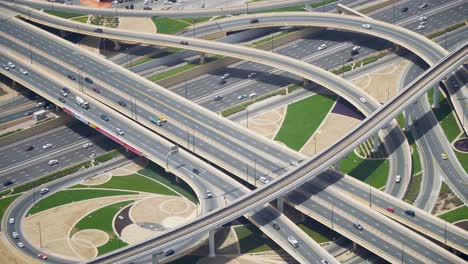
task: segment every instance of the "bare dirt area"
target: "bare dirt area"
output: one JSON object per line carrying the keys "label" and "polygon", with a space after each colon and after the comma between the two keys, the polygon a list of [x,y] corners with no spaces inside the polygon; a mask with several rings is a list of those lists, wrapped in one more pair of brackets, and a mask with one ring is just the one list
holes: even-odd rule
{"label": "bare dirt area", "polygon": [[437,215],[457,207],[460,206],[460,201],[458,197],[452,192],[451,191],[446,193],[441,193],[438,198],[434,207],[432,214]]}
{"label": "bare dirt area", "polygon": [[85,179],[81,184],[83,185],[90,186],[94,186],[103,184],[108,181],[112,178],[112,174],[109,172],[89,178]]}
{"label": "bare dirt area", "polygon": [[135,32],[150,33],[155,33],[156,31],[156,27],[154,23],[152,22],[151,18],[139,17],[120,17],[119,20],[119,29],[131,31]]}
{"label": "bare dirt area", "polygon": [[145,168],[143,167],[147,165],[145,164],[141,165],[136,163],[132,163],[121,168],[119,168],[110,172],[112,176],[127,176],[131,174],[137,173],[140,170]]}
{"label": "bare dirt area", "polygon": [[11,246],[8,242],[4,241],[3,234],[0,234],[1,237],[0,242],[0,263],[5,263],[26,264],[39,264],[42,263],[28,256],[23,255]]}
{"label": "bare dirt area", "polygon": [[353,128],[360,123],[360,120],[347,116],[333,113],[329,113],[315,133],[311,137],[308,141],[302,148],[300,152],[308,156],[314,155],[330,145],[334,144],[337,140],[346,134],[349,130]]}
{"label": "bare dirt area", "polygon": [[270,252],[265,252],[254,254],[246,254],[238,256],[217,256],[213,258],[206,257],[199,260],[196,264],[216,264],[220,263],[233,264],[255,264],[259,263],[272,264],[285,264],[285,259],[277,254],[273,251]]}
{"label": "bare dirt area", "polygon": [[[23,222],[23,230],[28,241],[38,247],[48,254],[58,255],[66,258],[78,260],[86,260],[97,256],[97,250],[93,243],[99,244],[103,238],[95,232],[85,233],[78,232],[78,238],[80,238],[80,242],[76,243],[73,239],[69,239],[72,229],[79,220],[83,217],[99,208],[122,201],[133,200],[140,200],[148,195],[123,195],[121,196],[115,196],[92,199],[73,203],[53,208],[25,218]],[[85,235],[90,233],[90,237]]]}
{"label": "bare dirt area", "polygon": [[[260,135],[264,136],[270,139],[273,139],[280,128],[284,118],[286,111],[287,107],[281,107],[249,118],[248,123],[248,128],[253,131]],[[243,120],[239,123],[243,126],[247,126],[247,120]]]}
{"label": "bare dirt area", "polygon": [[0,97],[0,101],[8,100],[18,95],[19,93],[15,90],[13,89],[9,86],[2,82],[0,82],[0,89],[6,94],[2,94]]}
{"label": "bare dirt area", "polygon": [[397,63],[384,67],[383,67],[354,79],[350,81],[359,87],[376,99],[380,102],[385,102],[396,94],[396,90],[399,85],[400,80],[401,76],[409,62],[408,60],[402,60]]}

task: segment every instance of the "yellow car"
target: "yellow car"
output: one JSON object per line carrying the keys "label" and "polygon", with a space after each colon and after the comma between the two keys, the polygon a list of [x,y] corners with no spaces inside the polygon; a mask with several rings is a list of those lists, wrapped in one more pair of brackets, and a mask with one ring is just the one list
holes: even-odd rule
{"label": "yellow car", "polygon": [[442,159],[447,160],[447,155],[444,153],[441,154]]}
{"label": "yellow car", "polygon": [[160,121],[165,122],[168,120],[163,116],[160,116],[159,119]]}

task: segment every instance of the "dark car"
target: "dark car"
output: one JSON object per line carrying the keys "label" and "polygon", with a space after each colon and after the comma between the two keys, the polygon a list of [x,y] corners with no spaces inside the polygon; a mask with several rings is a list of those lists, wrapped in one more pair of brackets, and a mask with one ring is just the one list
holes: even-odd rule
{"label": "dark car", "polygon": [[126,105],[125,101],[120,100],[119,102],[118,100],[118,104],[124,107],[126,106]]}
{"label": "dark car", "polygon": [[411,210],[405,210],[405,214],[409,215],[410,216],[415,217],[415,212]]}
{"label": "dark car", "polygon": [[226,80],[224,79],[220,79],[218,83],[218,85],[221,85],[226,83]]}
{"label": "dark car", "polygon": [[28,111],[23,115],[28,116],[33,114],[33,111]]}
{"label": "dark car", "polygon": [[64,98],[60,97],[58,97],[58,100],[63,103],[67,102],[66,101]]}
{"label": "dark car", "polygon": [[359,54],[359,50],[351,50],[351,55],[355,55]]}
{"label": "dark car", "polygon": [[85,77],[84,79],[87,83],[92,84],[94,83],[92,79],[88,77]]}
{"label": "dark car", "polygon": [[101,90],[95,87],[93,87],[92,90],[97,93],[101,93]]}
{"label": "dark car", "polygon": [[188,41],[183,41],[185,40],[179,42],[181,43],[179,44],[184,45],[188,45],[189,44]]}
{"label": "dark car", "polygon": [[142,9],[147,10],[152,10],[152,8],[150,7],[145,7]]}
{"label": "dark car", "polygon": [[8,186],[14,183],[10,180],[6,180],[8,181],[3,182],[3,186]]}
{"label": "dark car", "polygon": [[174,254],[176,252],[172,249],[171,249],[167,251],[166,251],[164,255],[166,256],[170,256]]}
{"label": "dark car", "polygon": [[257,18],[253,18],[255,19],[250,20],[250,23],[259,23],[259,20]]}
{"label": "dark car", "polygon": [[70,91],[67,87],[63,87],[62,90],[62,91],[66,93],[70,93]]}
{"label": "dark car", "polygon": [[34,149],[34,146],[32,145],[28,145],[25,147],[25,151],[30,151]]}
{"label": "dark car", "polygon": [[98,28],[94,30],[94,32],[99,33],[103,33],[103,30],[99,28]]}
{"label": "dark car", "polygon": [[198,169],[194,168],[193,167],[193,171],[192,169],[193,173],[194,173],[198,175],[200,172]]}
{"label": "dark car", "polygon": [[76,78],[72,75],[68,74],[67,77],[71,80],[76,80]]}
{"label": "dark car", "polygon": [[217,96],[214,96],[214,100],[217,101],[223,99],[223,96],[219,95],[215,95]]}
{"label": "dark car", "polygon": [[410,9],[407,7],[402,7],[401,10],[401,12],[406,12]]}
{"label": "dark car", "polygon": [[280,227],[275,223],[272,224],[272,225],[275,230],[280,230]]}
{"label": "dark car", "polygon": [[101,119],[103,119],[105,121],[109,121],[110,120],[107,115],[103,115],[105,114],[101,115]]}
{"label": "dark car", "polygon": [[363,230],[363,226],[362,225],[358,223],[354,223],[353,225],[356,229],[361,230]]}

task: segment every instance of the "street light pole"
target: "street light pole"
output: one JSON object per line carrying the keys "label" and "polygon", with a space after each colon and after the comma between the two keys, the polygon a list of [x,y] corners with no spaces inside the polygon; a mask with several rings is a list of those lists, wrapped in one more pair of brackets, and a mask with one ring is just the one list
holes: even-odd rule
{"label": "street light pole", "polygon": [[249,118],[248,112],[249,114],[248,110],[249,111],[247,107],[246,110],[246,125],[247,129],[249,124],[248,122]]}
{"label": "street light pole", "polygon": [[369,183],[369,207],[372,207],[372,199],[371,201],[372,197],[372,187]]}

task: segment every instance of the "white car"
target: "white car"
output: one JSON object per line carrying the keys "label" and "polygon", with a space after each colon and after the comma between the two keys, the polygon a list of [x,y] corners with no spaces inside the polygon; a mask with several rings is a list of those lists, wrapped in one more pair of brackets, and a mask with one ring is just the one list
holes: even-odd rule
{"label": "white car", "polygon": [[58,163],[58,160],[52,159],[54,160],[49,160],[48,165],[51,166],[52,166]]}
{"label": "white car", "polygon": [[361,96],[359,100],[363,103],[366,103],[367,102],[366,98],[362,97]]}
{"label": "white car", "polygon": [[396,175],[395,181],[396,183],[400,183],[401,179],[401,176],[400,175]]}
{"label": "white car", "polygon": [[422,22],[422,21],[426,21],[427,19],[427,17],[425,16],[421,16],[421,18],[420,16],[418,20]]}
{"label": "white car", "polygon": [[24,248],[24,243],[20,242],[16,244],[21,248]]}
{"label": "white car", "polygon": [[50,143],[46,143],[48,144],[43,145],[42,148],[45,149],[51,148],[53,145]]}
{"label": "white car", "polygon": [[300,162],[298,161],[293,161],[290,163],[294,166],[298,166]]}
{"label": "white car", "polygon": [[15,63],[14,65],[12,62],[8,62],[7,65],[12,69],[16,68],[15,67]]}
{"label": "white car", "polygon": [[288,238],[287,238],[289,243],[295,248],[299,247],[299,243],[298,243],[297,239],[296,239],[292,236],[288,236]]}
{"label": "white car", "polygon": [[27,75],[28,73],[28,71],[22,68],[21,67],[19,71],[24,75]]}
{"label": "white car", "polygon": [[124,135],[124,131],[122,129],[118,128],[116,128],[116,130],[117,134],[122,135]]}
{"label": "white car", "polygon": [[206,192],[207,198],[212,198],[212,194],[211,191],[207,190]]}
{"label": "white car", "polygon": [[362,28],[367,29],[371,29],[371,25],[369,24],[362,24]]}
{"label": "white car", "polygon": [[321,50],[323,50],[327,48],[327,45],[325,44],[323,44],[319,46],[318,48],[319,52]]}
{"label": "white car", "polygon": [[248,78],[253,78],[253,77],[257,75],[255,74],[257,73],[253,72],[249,74],[248,73]]}
{"label": "white car", "polygon": [[229,78],[231,76],[229,75],[231,74],[227,73],[223,75],[222,74],[221,79],[223,79],[224,80]]}
{"label": "white car", "polygon": [[19,238],[19,234],[16,232],[12,232],[12,237],[16,239]]}
{"label": "white car", "polygon": [[352,50],[354,51],[358,51],[362,48],[359,46],[354,46]]}
{"label": "white car", "polygon": [[49,189],[47,188],[43,188],[40,190],[40,194],[45,194],[49,192]]}
{"label": "white car", "polygon": [[4,64],[3,67],[5,70],[9,71],[10,69],[10,67]]}
{"label": "white car", "polygon": [[93,146],[93,143],[89,142],[87,143],[85,143],[82,147],[85,149],[89,148]]}
{"label": "white car", "polygon": [[249,96],[249,98],[252,98],[257,96],[257,94],[255,93],[250,93]]}
{"label": "white car", "polygon": [[259,181],[265,184],[269,183],[270,180],[263,176],[262,175],[259,179]]}
{"label": "white car", "polygon": [[9,221],[10,224],[14,224],[15,223],[15,219],[14,218],[10,218]]}
{"label": "white car", "polygon": [[418,25],[417,29],[420,30],[424,29],[425,27],[425,25]]}

